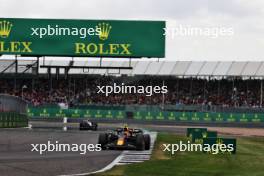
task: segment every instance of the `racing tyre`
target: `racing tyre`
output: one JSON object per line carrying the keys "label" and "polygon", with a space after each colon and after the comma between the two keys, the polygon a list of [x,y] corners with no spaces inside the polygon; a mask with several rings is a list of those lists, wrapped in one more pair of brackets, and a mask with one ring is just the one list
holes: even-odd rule
{"label": "racing tyre", "polygon": [[97,124],[96,124],[92,126],[92,130],[94,131],[97,131]]}
{"label": "racing tyre", "polygon": [[83,130],[83,123],[80,123],[79,128],[79,130]]}
{"label": "racing tyre", "polygon": [[108,142],[107,138],[107,134],[104,133],[99,135],[99,139],[98,144],[101,144],[102,150],[105,150],[106,149],[105,146],[107,143]]}
{"label": "racing tyre", "polygon": [[145,150],[149,150],[150,148],[151,139],[149,134],[145,134],[144,137],[145,146]]}
{"label": "racing tyre", "polygon": [[138,134],[136,137],[136,150],[144,150],[145,149],[145,145],[144,136],[142,134]]}

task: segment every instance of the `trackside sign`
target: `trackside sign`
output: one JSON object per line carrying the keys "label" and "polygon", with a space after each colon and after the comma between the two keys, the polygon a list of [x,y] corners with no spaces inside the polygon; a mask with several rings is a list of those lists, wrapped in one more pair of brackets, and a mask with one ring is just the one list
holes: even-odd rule
{"label": "trackside sign", "polygon": [[165,21],[130,21],[108,20],[73,20],[51,19],[29,19],[7,18],[0,18],[0,55],[4,54],[34,56],[73,56],[80,57],[84,56],[89,57],[156,57],[161,58],[165,57],[165,36],[163,35],[165,26]]}

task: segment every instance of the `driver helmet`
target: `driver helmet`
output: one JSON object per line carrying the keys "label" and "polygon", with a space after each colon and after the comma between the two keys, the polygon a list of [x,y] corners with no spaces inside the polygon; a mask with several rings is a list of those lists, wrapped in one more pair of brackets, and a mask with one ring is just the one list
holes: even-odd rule
{"label": "driver helmet", "polygon": [[128,126],[129,125],[125,124],[123,129],[124,129],[125,132],[128,131]]}

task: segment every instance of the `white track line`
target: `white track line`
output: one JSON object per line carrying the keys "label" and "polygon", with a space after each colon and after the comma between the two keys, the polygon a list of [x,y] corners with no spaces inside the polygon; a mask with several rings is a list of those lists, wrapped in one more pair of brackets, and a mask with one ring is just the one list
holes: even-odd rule
{"label": "white track line", "polygon": [[154,145],[157,135],[157,133],[155,132],[149,132],[151,139],[150,150],[146,151],[124,151],[120,160],[117,164],[118,165],[130,164],[134,163],[138,163],[146,161],[150,159]]}
{"label": "white track line", "polygon": [[102,172],[104,172],[113,168],[114,166],[119,165],[123,165],[127,164],[138,163],[146,161],[150,159],[154,145],[157,136],[157,132],[149,132],[151,139],[150,150],[146,151],[124,151],[114,160],[108,165],[102,169],[101,169],[97,171],[86,173],[77,174],[63,175],[59,175],[62,176],[82,176],[94,174]]}
{"label": "white track line", "polygon": [[97,171],[85,173],[78,174],[64,175],[58,175],[61,176],[82,176],[89,175],[101,172],[104,172],[111,169],[112,168],[120,161],[123,154],[123,151],[119,156],[108,165],[102,169]]}

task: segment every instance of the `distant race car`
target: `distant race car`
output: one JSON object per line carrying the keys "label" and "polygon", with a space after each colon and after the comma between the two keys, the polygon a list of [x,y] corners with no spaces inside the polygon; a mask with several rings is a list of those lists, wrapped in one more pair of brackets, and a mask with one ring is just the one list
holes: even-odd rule
{"label": "distant race car", "polygon": [[82,130],[91,130],[96,131],[98,126],[97,123],[89,121],[90,120],[84,120],[80,122],[79,129]]}
{"label": "distant race car", "polygon": [[145,150],[149,150],[150,148],[151,139],[149,134],[144,134],[143,130],[139,129],[129,129],[127,126],[123,128],[118,128],[115,130],[111,132],[100,134],[99,137],[98,143],[102,145],[101,146],[103,150],[108,149],[118,149]]}

